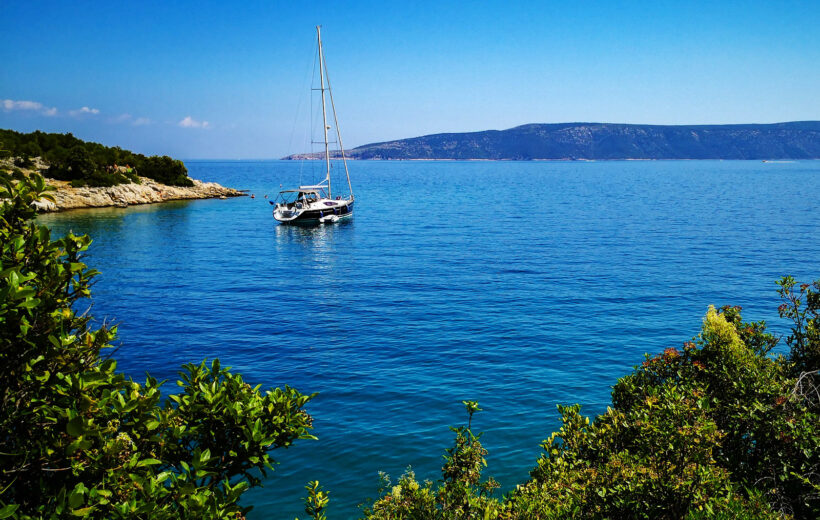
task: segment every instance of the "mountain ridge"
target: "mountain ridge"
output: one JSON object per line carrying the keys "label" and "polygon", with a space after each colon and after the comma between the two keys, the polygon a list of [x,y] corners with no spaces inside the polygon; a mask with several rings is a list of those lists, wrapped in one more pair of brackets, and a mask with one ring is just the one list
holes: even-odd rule
{"label": "mountain ridge", "polygon": [[[820,121],[794,121],[768,124],[684,125],[658,125],[574,122],[566,123],[530,123],[503,130],[490,130],[456,133],[441,133],[367,144],[346,151],[347,158],[363,160],[477,160],[612,160],[637,159],[820,159]],[[290,160],[323,158],[323,153],[304,153],[283,157]],[[340,153],[334,150],[333,157],[340,157]]]}

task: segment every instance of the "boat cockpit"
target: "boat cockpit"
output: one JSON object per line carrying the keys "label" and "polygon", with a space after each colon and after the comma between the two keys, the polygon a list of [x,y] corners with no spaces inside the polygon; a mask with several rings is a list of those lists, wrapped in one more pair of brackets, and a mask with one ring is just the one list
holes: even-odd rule
{"label": "boat cockpit", "polygon": [[325,198],[322,192],[316,189],[307,189],[301,188],[299,189],[285,190],[280,192],[275,202],[276,205],[290,210],[307,208],[308,207],[322,198]]}

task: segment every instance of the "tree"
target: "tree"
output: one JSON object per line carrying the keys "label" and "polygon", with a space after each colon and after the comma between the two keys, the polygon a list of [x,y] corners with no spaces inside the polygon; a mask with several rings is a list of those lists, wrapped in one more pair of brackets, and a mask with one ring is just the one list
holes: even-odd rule
{"label": "tree", "polygon": [[310,437],[312,420],[303,407],[312,397],[288,387],[261,392],[215,360],[182,367],[179,394],[162,397],[159,382],[149,376],[141,384],[117,372],[114,358],[102,354],[116,337],[116,327],[94,326],[91,316],[74,311],[88,295],[96,272],[85,265],[82,258],[91,241],[87,236],[68,235],[53,241],[47,228],[33,223],[32,201],[50,197],[42,176],[0,173],[0,416],[0,518],[32,518],[83,516],[98,518],[238,518],[248,510],[237,503],[245,489],[258,484],[274,462],[269,451]]}
{"label": "tree", "polygon": [[175,160],[167,156],[154,156],[143,159],[137,166],[140,174],[165,184],[179,186],[191,186],[194,184],[187,175],[187,169],[182,161]]}
{"label": "tree", "polygon": [[43,153],[41,148],[35,139],[27,142],[20,147],[20,153],[26,156],[31,157],[40,157]]}
{"label": "tree", "polygon": [[122,166],[129,165],[135,168],[138,174],[168,185],[193,187],[193,181],[187,176],[187,169],[183,162],[166,156],[153,156],[149,157],[116,147],[107,147],[98,143],[82,141],[70,133],[64,134],[45,133],[38,131],[26,134],[9,130],[0,129],[0,157],[15,157],[19,162],[18,166],[25,168],[34,166],[29,157],[42,156],[50,165],[46,175],[51,178],[73,181],[73,186],[111,186],[129,182],[140,183],[137,173],[113,171],[113,165]]}
{"label": "tree", "polygon": [[65,166],[70,173],[69,176],[70,179],[79,179],[90,176],[97,170],[97,166],[88,150],[80,145],[76,145],[70,150]]}

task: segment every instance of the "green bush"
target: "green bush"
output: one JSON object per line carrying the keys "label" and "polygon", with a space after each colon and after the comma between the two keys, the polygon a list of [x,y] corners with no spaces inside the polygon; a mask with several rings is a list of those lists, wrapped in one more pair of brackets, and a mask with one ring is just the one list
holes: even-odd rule
{"label": "green bush", "polygon": [[482,471],[487,464],[485,457],[487,452],[480,443],[481,434],[474,434],[472,430],[472,416],[479,410],[477,402],[464,401],[468,414],[468,424],[451,430],[455,433],[455,445],[446,451],[445,462],[442,468],[442,478],[435,487],[429,480],[420,485],[411,469],[407,471],[393,487],[387,475],[382,474],[383,481],[379,499],[370,506],[363,509],[364,517],[371,520],[410,519],[482,519],[499,518],[505,507],[490,495],[499,485],[493,478],[481,481]]}
{"label": "green bush", "polygon": [[108,187],[126,183],[133,182],[125,175],[117,171],[111,172],[104,172],[98,170],[84,177],[72,180],[70,183],[72,187],[82,187],[86,186],[91,187]]}
{"label": "green bush", "polygon": [[73,311],[88,296],[96,272],[85,265],[82,258],[91,241],[87,236],[68,235],[52,241],[48,228],[33,223],[32,201],[51,198],[42,176],[0,173],[0,376],[0,518],[74,518],[241,518],[248,509],[237,503],[245,490],[258,484],[273,464],[269,451],[309,437],[312,420],[303,407],[312,398],[287,387],[262,392],[216,361],[185,365],[180,373],[180,393],[161,397],[161,384],[149,376],[142,382],[134,381],[117,372],[116,360],[102,353],[116,337],[116,327],[94,327],[90,316]]}
{"label": "green bush", "polygon": [[780,287],[778,291],[783,301],[778,310],[781,317],[789,318],[795,324],[787,340],[791,348],[790,358],[792,375],[799,376],[802,372],[817,370],[820,366],[820,282],[798,284],[792,277],[786,277],[777,283]]}
{"label": "green bush", "polygon": [[[38,131],[26,134],[13,131],[0,129],[0,148],[11,157],[17,157],[28,162],[21,166],[28,168],[34,165],[27,158],[40,156],[50,164],[46,173],[47,177],[76,182],[73,186],[110,186],[128,182],[139,183],[139,175],[153,179],[164,184],[178,186],[193,186],[193,182],[187,175],[187,170],[183,162],[166,156],[153,156],[149,157],[116,147],[107,147],[97,143],[83,141],[70,134],[49,134]],[[131,168],[132,172],[120,171],[125,167]]]}
{"label": "green bush", "polygon": [[485,453],[469,425],[456,430],[456,446],[449,450],[440,483],[419,485],[412,473],[405,474],[395,486],[386,485],[376,502],[363,510],[365,519],[582,519],[820,518],[820,343],[818,339],[820,283],[799,285],[789,277],[780,280],[781,314],[793,323],[788,357],[768,355],[779,339],[768,333],[764,322],[743,322],[739,307],[708,308],[700,336],[680,349],[670,348],[647,360],[613,387],[611,407],[592,421],[580,413],[580,406],[558,406],[563,426],[543,443],[544,452],[527,481],[499,501],[489,497],[490,486],[478,484]]}
{"label": "green bush", "polygon": [[143,176],[148,177],[166,185],[193,187],[193,182],[187,175],[187,169],[182,161],[175,160],[167,156],[153,156],[142,160],[139,164],[139,171]]}
{"label": "green bush", "polygon": [[34,166],[34,164],[30,157],[25,155],[15,158],[14,165],[21,168],[30,168]]}
{"label": "green bush", "polygon": [[19,149],[19,153],[23,156],[30,157],[38,157],[42,155],[42,149],[36,141],[31,140],[22,144]]}

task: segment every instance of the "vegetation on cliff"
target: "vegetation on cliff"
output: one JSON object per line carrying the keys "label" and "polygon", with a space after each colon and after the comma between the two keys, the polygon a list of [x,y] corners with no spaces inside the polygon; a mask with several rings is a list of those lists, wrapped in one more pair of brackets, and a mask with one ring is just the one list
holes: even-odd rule
{"label": "vegetation on cliff", "polygon": [[14,157],[16,165],[22,168],[34,167],[33,158],[40,157],[50,165],[44,173],[48,177],[71,182],[75,186],[110,186],[131,182],[139,182],[139,176],[147,177],[166,185],[191,187],[194,183],[187,175],[187,169],[183,162],[166,156],[152,156],[148,157],[117,147],[107,147],[98,143],[87,142],[74,137],[71,133],[63,134],[39,132],[25,133],[0,129],[0,158]]}
{"label": "vegetation on cliff", "polygon": [[161,383],[150,376],[138,383],[117,372],[117,362],[105,352],[116,338],[116,327],[94,325],[91,316],[74,311],[89,295],[95,272],[82,262],[91,240],[86,236],[69,235],[52,241],[48,228],[34,224],[33,200],[51,196],[41,175],[0,174],[0,404],[0,518],[241,518],[247,510],[237,503],[245,490],[260,483],[265,471],[273,468],[269,450],[288,446],[299,439],[309,438],[312,420],[303,407],[313,397],[289,388],[259,391],[216,361],[182,366],[178,394],[161,394]]}

